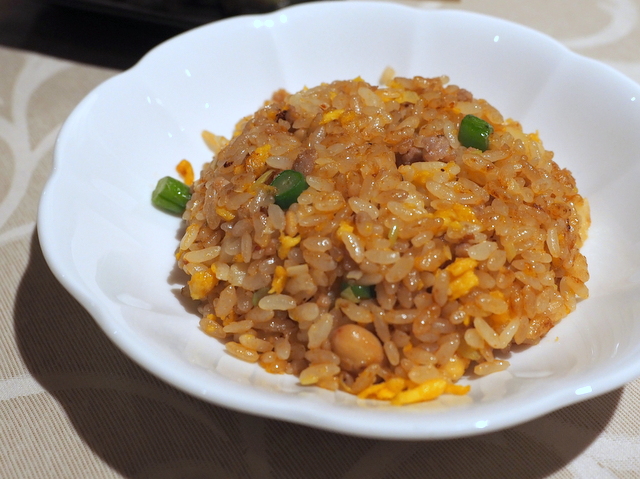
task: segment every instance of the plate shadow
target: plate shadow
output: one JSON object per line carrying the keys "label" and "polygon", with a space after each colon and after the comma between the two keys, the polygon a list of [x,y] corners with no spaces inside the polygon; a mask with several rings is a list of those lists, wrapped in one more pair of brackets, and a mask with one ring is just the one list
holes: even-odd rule
{"label": "plate shadow", "polygon": [[196,399],[155,378],[132,361],[108,340],[92,318],[55,278],[44,260],[36,232],[32,237],[29,263],[19,286],[13,314],[16,338],[20,353],[31,374],[64,409],[78,436],[98,456],[124,477],[139,478],[306,478],[385,479],[422,477],[475,478],[514,478],[533,479],[545,477],[563,468],[584,452],[606,427],[615,412],[622,394],[620,389],[510,429],[475,437],[440,441],[390,441],[354,437],[231,411]]}

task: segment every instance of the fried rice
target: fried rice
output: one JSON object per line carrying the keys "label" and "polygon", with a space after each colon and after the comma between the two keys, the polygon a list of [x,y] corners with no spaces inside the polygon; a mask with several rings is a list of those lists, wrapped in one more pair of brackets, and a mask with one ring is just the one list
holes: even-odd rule
{"label": "fried rice", "polygon": [[[588,296],[586,258],[579,252],[589,224],[588,203],[578,192],[572,173],[558,166],[536,133],[524,133],[519,123],[505,118],[487,102],[448,82],[448,78],[396,77],[388,70],[380,87],[358,79],[319,85],[293,94],[280,90],[256,113],[240,121],[230,142],[205,131],[203,136],[216,152],[192,187],[192,196],[183,217],[187,225],[176,256],[180,267],[190,277],[184,293],[199,303],[201,330],[223,341],[228,354],[261,365],[267,372],[297,375],[300,383],[403,404],[431,399],[444,393],[465,394],[469,388],[455,383],[463,376],[482,376],[505,369],[510,346],[535,343]],[[278,205],[274,178],[283,171],[301,172],[306,187],[290,206]],[[470,114],[491,127],[486,150],[462,145],[460,139],[461,120]]]}

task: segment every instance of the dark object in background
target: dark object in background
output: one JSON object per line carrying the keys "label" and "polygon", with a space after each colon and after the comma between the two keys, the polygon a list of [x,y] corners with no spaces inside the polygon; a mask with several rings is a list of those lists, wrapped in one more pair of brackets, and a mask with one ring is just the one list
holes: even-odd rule
{"label": "dark object in background", "polygon": [[305,0],[53,0],[0,0],[0,45],[24,50],[89,64],[123,70],[131,67],[148,51],[160,43],[194,27],[229,16],[250,13],[261,13],[274,10],[293,3],[301,3]]}
{"label": "dark object in background", "polygon": [[222,18],[218,5],[218,0],[45,0],[45,3],[81,10],[120,17],[184,29],[190,28]]}
{"label": "dark object in background", "polygon": [[126,16],[131,18],[183,28],[189,28],[207,23],[222,18],[241,14],[262,13],[270,12],[289,5],[309,0],[48,0],[49,3],[116,15]]}
{"label": "dark object in background", "polygon": [[218,7],[223,16],[228,16],[251,13],[263,13],[276,10],[292,4],[302,3],[309,0],[226,0],[218,0]]}

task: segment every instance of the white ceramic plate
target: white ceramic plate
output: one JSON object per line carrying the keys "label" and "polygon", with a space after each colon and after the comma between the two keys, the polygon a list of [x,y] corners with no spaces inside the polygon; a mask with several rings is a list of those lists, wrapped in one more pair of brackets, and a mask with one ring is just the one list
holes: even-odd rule
{"label": "white ceramic plate", "polygon": [[[551,38],[519,25],[481,15],[452,11],[419,10],[386,3],[322,2],[289,8],[267,15],[237,17],[192,30],[155,48],[134,67],[99,86],[80,103],[63,127],[55,151],[54,169],[41,200],[38,224],[39,237],[47,261],[61,283],[84,305],[111,339],[135,361],[169,383],[200,398],[233,409],[355,435],[384,438],[446,438],[470,435],[512,426],[570,404],[608,392],[640,375],[640,222],[632,221],[639,208],[640,87],[610,68],[572,53]],[[404,76],[450,76],[452,82],[495,104],[505,115],[522,121],[525,131],[538,131],[548,148],[555,151],[557,162],[574,172],[579,188],[591,203],[593,224],[584,251],[589,261],[591,296],[536,346],[513,353],[508,371],[471,381],[472,391],[467,397],[444,397],[429,403],[400,408],[360,401],[349,395],[298,386],[295,377],[270,374],[227,355],[219,342],[199,332],[197,314],[178,298],[183,279],[173,264],[181,221],[154,208],[149,196],[158,179],[173,172],[178,161],[185,157],[198,167],[211,158],[199,135],[205,129],[228,136],[238,119],[256,110],[277,88],[293,91],[322,82],[361,76],[374,84],[388,65]]]}

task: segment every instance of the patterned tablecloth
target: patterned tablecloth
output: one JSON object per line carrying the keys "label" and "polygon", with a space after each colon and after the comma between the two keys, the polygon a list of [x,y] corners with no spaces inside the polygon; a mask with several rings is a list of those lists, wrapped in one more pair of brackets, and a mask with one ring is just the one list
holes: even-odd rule
{"label": "patterned tablecloth", "polygon": [[[111,344],[86,311],[58,283],[44,261],[35,227],[38,200],[51,166],[53,144],[62,122],[84,95],[117,72],[12,49],[0,48],[0,305],[0,477],[250,478],[420,478],[427,477],[502,478],[605,478],[640,477],[640,379],[610,393],[507,430],[477,437],[443,441],[385,441],[351,437],[229,411],[193,398],[161,382],[136,365]],[[578,53],[603,61],[640,83],[640,0],[452,0],[440,2],[402,2],[422,8],[452,8],[481,12],[525,24],[553,36]]]}

